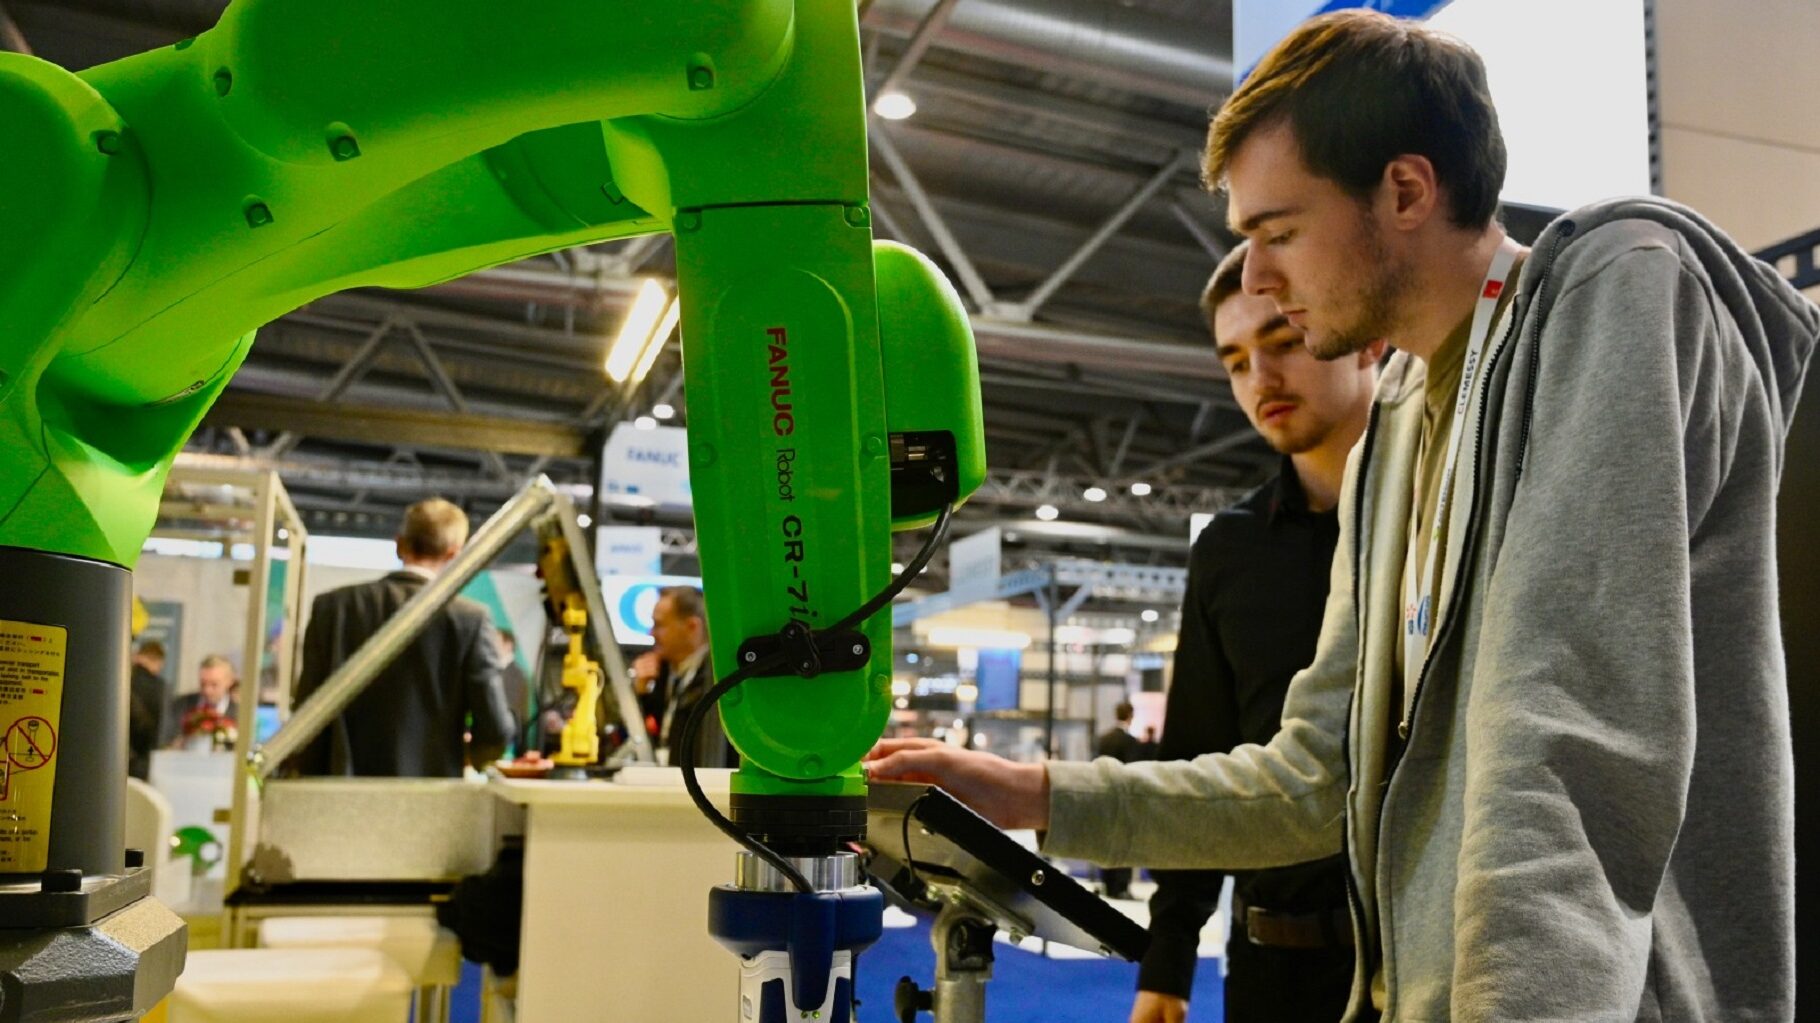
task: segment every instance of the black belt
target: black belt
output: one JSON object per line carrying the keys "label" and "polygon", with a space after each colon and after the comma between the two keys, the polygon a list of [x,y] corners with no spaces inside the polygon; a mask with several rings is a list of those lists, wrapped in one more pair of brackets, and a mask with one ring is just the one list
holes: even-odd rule
{"label": "black belt", "polygon": [[1354,946],[1350,913],[1343,908],[1307,913],[1289,913],[1248,905],[1236,896],[1233,901],[1234,927],[1255,946],[1308,950]]}

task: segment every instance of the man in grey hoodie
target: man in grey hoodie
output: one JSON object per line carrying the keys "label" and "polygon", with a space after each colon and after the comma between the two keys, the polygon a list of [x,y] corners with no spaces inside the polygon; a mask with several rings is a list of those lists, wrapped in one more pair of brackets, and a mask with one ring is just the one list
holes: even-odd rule
{"label": "man in grey hoodie", "polygon": [[1347,851],[1359,962],[1349,1020],[1791,1020],[1793,1013],[1793,793],[1786,683],[1779,628],[1773,524],[1784,437],[1820,325],[1820,311],[1695,213],[1660,200],[1609,201],[1564,215],[1527,252],[1510,243],[1493,217],[1506,161],[1481,62],[1465,45],[1410,23],[1356,10],[1314,18],[1276,47],[1221,110],[1210,133],[1205,179],[1229,187],[1232,222],[1252,243],[1244,286],[1275,301],[1319,356],[1337,357],[1381,337],[1396,345],[1342,491],[1339,547],[1315,662],[1292,681],[1279,733],[1269,742],[1185,762],[1020,765],[915,739],[884,742],[870,757],[873,777],[937,781],[1001,826],[1047,829],[1046,852],[1110,863],[1249,870]]}

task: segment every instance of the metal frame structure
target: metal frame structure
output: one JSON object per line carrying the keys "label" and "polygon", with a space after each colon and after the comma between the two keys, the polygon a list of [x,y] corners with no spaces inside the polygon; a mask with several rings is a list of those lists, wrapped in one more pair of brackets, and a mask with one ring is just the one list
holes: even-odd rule
{"label": "metal frame structure", "polygon": [[1820,228],[1767,247],[1754,254],[1758,258],[1770,264],[1797,288],[1804,289],[1820,286]]}
{"label": "metal frame structure", "polygon": [[[280,690],[280,715],[288,708],[301,641],[300,614],[307,568],[308,530],[277,472],[237,470],[194,465],[186,461],[173,468],[168,478],[160,516],[222,524],[222,529],[209,535],[229,546],[238,541],[252,544],[252,556],[247,573],[247,614],[242,675],[252,680],[254,692],[239,699],[235,751],[236,763],[242,762],[255,742],[259,701],[257,692],[266,646],[266,598],[270,585],[275,540],[289,551],[281,615],[288,626],[276,653],[275,674]],[[241,825],[250,808],[248,787],[237,774],[230,813],[226,891],[237,888],[246,853]],[[250,505],[195,500],[184,493],[190,487],[230,488],[250,494]]]}

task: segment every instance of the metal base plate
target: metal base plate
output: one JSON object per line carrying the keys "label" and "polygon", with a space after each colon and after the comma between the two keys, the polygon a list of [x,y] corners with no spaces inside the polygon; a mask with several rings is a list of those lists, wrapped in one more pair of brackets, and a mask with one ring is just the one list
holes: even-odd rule
{"label": "metal base plate", "polygon": [[7,932],[19,929],[38,930],[86,926],[147,896],[151,890],[150,870],[139,866],[122,875],[96,875],[85,877],[80,890],[69,892],[45,892],[37,880],[0,885],[0,941],[10,936]]}
{"label": "metal base plate", "polygon": [[0,1023],[93,1023],[140,1018],[171,992],[183,966],[187,945],[187,931],[181,919],[153,898],[140,899],[92,923],[74,927],[41,929],[27,928],[0,930]]}

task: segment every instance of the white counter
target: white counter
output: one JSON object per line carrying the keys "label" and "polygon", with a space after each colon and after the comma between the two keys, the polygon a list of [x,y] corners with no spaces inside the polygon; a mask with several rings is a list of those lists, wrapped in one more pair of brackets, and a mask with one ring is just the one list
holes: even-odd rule
{"label": "white counter", "polygon": [[[732,879],[737,847],[700,814],[682,786],[679,770],[628,769],[625,783],[492,779],[489,785],[499,797],[526,807],[523,933],[517,988],[518,1023],[554,1023],[579,1019],[725,1021],[737,1020],[738,959],[712,941],[707,931],[708,890]],[[701,781],[711,800],[725,812],[730,771],[702,771]]]}

